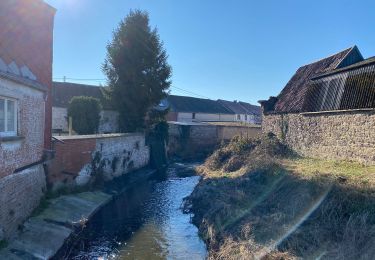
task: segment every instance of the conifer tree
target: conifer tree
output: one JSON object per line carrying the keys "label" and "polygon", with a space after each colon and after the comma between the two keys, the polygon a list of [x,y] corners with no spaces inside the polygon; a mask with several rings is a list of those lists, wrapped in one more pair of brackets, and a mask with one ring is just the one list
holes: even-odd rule
{"label": "conifer tree", "polygon": [[103,66],[103,70],[107,77],[109,86],[107,93],[112,102],[119,113],[119,126],[121,131],[126,132],[132,132],[144,128],[148,112],[160,103],[161,99],[165,98],[171,85],[171,76],[172,70],[167,61],[168,56],[160,39],[157,29],[151,29],[149,22],[149,16],[147,12],[136,10],[130,12],[124,20],[120,22],[119,27],[114,31],[112,40],[107,46],[107,55]]}

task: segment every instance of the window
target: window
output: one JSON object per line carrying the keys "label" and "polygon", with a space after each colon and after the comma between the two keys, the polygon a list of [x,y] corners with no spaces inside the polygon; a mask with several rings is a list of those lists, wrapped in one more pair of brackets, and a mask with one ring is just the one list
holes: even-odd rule
{"label": "window", "polygon": [[241,120],[241,116],[239,115],[237,115],[237,120]]}
{"label": "window", "polygon": [[195,119],[196,117],[196,113],[192,113],[192,119]]}
{"label": "window", "polygon": [[0,136],[15,136],[17,133],[17,112],[16,101],[12,99],[4,98],[0,97]]}
{"label": "window", "polygon": [[247,121],[248,117],[249,116],[245,115],[245,121]]}

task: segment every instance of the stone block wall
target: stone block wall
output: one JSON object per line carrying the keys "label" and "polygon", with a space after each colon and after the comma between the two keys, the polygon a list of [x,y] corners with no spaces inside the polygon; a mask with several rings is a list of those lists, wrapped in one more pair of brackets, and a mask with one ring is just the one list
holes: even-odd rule
{"label": "stone block wall", "polygon": [[255,138],[259,136],[261,132],[261,127],[255,126],[250,127],[246,126],[218,126],[218,136],[219,140],[230,140],[235,136],[239,136],[251,138]]}
{"label": "stone block wall", "polygon": [[352,111],[345,111],[293,114],[275,114],[265,115],[263,119],[262,131],[266,133],[271,132],[275,134],[284,142],[301,155],[314,158],[347,160],[370,164],[375,164],[375,110],[354,110]]}
{"label": "stone block wall", "polygon": [[106,180],[110,180],[116,177],[134,170],[139,169],[148,165],[150,158],[150,151],[145,142],[145,138],[144,134],[107,134],[105,135],[73,136],[63,136],[59,137],[59,141],[55,142],[54,145],[56,152],[55,157],[49,166],[47,178],[48,182],[52,189],[57,189],[65,185],[83,185],[88,184],[99,167],[101,172]]}
{"label": "stone block wall", "polygon": [[199,157],[212,152],[215,148],[218,145],[223,141],[228,141],[235,136],[240,136],[257,137],[261,132],[261,128],[259,127],[240,126],[226,125],[202,124],[197,124],[193,123],[189,124],[185,123],[169,123],[169,135],[168,154],[171,156],[176,155],[187,158]]}
{"label": "stone block wall", "polygon": [[[0,179],[0,240],[9,238],[27,218],[38,205],[43,195],[46,188],[46,183],[44,171],[42,165],[37,165],[28,169],[5,177]],[[1,237],[2,233],[5,237]]]}

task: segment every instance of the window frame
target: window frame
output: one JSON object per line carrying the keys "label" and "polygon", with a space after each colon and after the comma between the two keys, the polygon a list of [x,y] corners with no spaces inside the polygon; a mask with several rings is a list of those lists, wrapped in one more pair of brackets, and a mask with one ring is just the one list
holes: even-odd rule
{"label": "window frame", "polygon": [[[0,131],[0,137],[12,137],[17,136],[18,132],[18,104],[17,99],[12,98],[3,96],[0,96],[0,100],[4,100],[4,131]],[[8,101],[14,102],[14,115],[15,119],[14,122],[14,131],[7,131],[8,125]]]}

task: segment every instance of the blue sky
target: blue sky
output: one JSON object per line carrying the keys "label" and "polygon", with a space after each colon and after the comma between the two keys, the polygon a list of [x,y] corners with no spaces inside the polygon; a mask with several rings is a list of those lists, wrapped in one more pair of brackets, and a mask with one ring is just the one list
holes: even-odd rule
{"label": "blue sky", "polygon": [[[169,55],[169,62],[173,68],[173,84],[172,93],[178,95],[190,95],[176,88],[183,89],[213,99],[241,100],[256,104],[257,101],[278,94],[298,67],[345,49],[356,44],[365,57],[375,56],[375,1],[321,0],[308,1],[298,0],[266,0],[262,1],[240,0],[232,1],[222,0],[45,0],[57,9],[54,34],[54,78],[101,79],[105,78],[100,69],[105,57],[107,42],[111,39],[113,30],[128,13],[130,9],[138,8],[149,12],[152,26],[157,27]],[[98,85],[100,81],[77,81],[84,83]]]}

